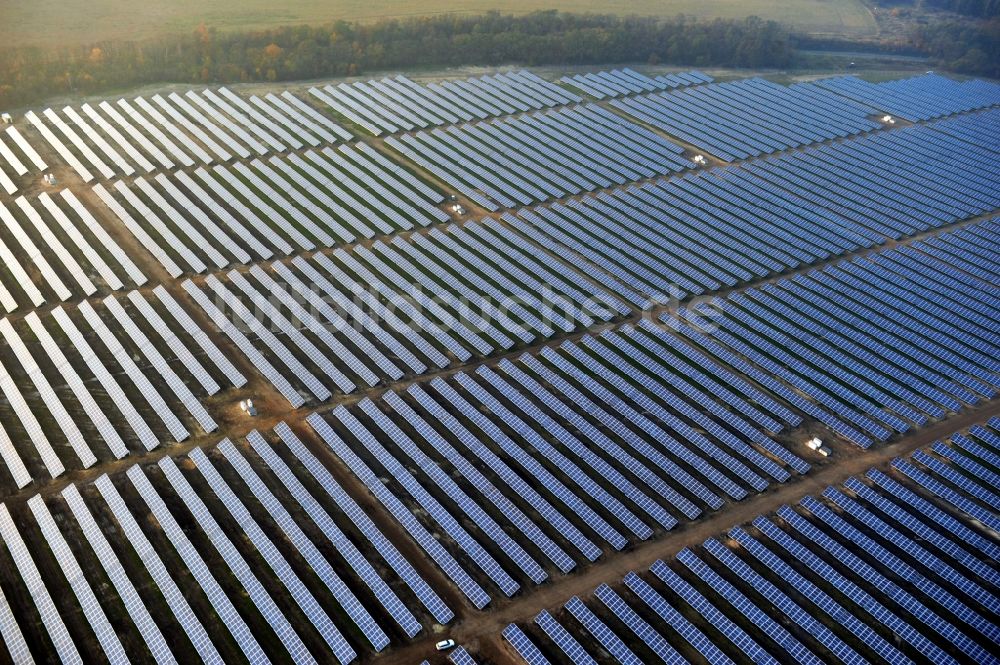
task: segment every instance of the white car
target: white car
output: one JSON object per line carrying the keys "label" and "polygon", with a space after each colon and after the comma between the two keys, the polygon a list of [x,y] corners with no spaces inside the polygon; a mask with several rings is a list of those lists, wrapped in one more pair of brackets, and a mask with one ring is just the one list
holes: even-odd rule
{"label": "white car", "polygon": [[436,643],[435,648],[439,651],[445,651],[451,649],[457,645],[453,639],[447,639]]}

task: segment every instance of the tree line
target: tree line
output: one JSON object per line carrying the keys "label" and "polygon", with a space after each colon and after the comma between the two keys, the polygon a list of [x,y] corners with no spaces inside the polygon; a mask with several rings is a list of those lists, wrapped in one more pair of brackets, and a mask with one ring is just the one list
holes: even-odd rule
{"label": "tree line", "polygon": [[683,17],[658,20],[648,18],[582,15],[548,11],[517,16],[493,12],[478,16],[451,15],[383,21],[367,24],[342,21],[322,26],[291,26],[258,31],[220,31],[202,26],[191,34],[137,42],[104,42],[85,47],[0,49],[0,108],[23,106],[62,94],[89,95],[151,83],[211,84],[260,81],[283,81],[357,75],[370,71],[465,65],[494,65],[513,63],[528,65],[646,62],[698,67],[716,66],[762,68],[788,66],[793,52],[788,32],[777,23],[760,19],[700,21]]}
{"label": "tree line", "polygon": [[1000,0],[922,0],[925,7],[948,11],[963,15],[984,18],[1000,16]]}
{"label": "tree line", "polygon": [[876,4],[886,7],[897,7],[901,6],[912,7],[918,10],[934,10],[945,11],[966,16],[982,18],[1000,17],[1000,0],[875,0]]}
{"label": "tree line", "polygon": [[982,22],[954,21],[927,24],[916,28],[913,37],[915,46],[922,52],[927,54],[941,67],[955,71],[1000,78],[1000,18]]}
{"label": "tree line", "polygon": [[[338,22],[321,26],[292,26],[256,31],[219,31],[203,26],[188,34],[137,42],[105,42],[78,48],[0,48],[0,110],[30,105],[57,96],[106,94],[146,84],[177,83],[200,85],[265,81],[274,82],[360,75],[374,71],[470,65],[589,65],[637,62],[697,67],[783,68],[793,64],[795,47],[929,55],[938,67],[964,73],[1000,77],[1000,19],[957,19],[919,24],[910,34],[894,41],[861,43],[843,39],[823,40],[791,34],[781,24],[753,17],[743,20],[698,20],[681,16],[665,19],[575,14],[547,11],[517,16],[492,12],[477,16],[450,15],[364,23]],[[914,0],[985,12],[994,11],[1000,0]]]}

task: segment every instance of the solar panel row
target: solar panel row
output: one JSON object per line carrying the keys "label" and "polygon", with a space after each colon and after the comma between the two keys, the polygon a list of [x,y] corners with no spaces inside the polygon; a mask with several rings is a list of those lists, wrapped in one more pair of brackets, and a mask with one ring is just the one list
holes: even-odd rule
{"label": "solar panel row", "polygon": [[29,173],[29,168],[25,164],[23,157],[38,170],[45,170],[46,166],[32,146],[25,141],[23,137],[14,126],[9,126],[0,137],[0,176],[0,185],[7,194],[12,196],[17,193],[19,188],[15,178],[19,179]]}
{"label": "solar panel row", "polygon": [[[773,392],[861,446],[881,440],[995,395],[998,386],[996,356],[998,338],[990,323],[999,304],[985,285],[972,278],[961,286],[933,260],[908,247],[881,252],[870,258],[856,259],[712,301],[712,310],[722,314],[711,337],[701,334],[683,319],[691,314],[683,308],[663,321],[712,355],[757,379]],[[968,303],[982,292],[982,302],[972,307]],[[813,407],[803,395],[824,408]]]}
{"label": "solar panel row", "polygon": [[[0,283],[0,303],[8,314],[29,303],[36,308],[49,300],[65,301],[71,298],[94,295],[99,289],[118,290],[124,287],[123,279],[105,259],[103,252],[109,253],[123,272],[137,285],[145,284],[146,278],[120,246],[68,189],[55,198],[44,192],[32,201],[22,197],[17,197],[9,207],[0,202],[0,226],[5,232],[0,240],[0,255],[12,279],[4,278]],[[16,244],[7,244],[10,237]]]}
{"label": "solar panel row", "polygon": [[885,112],[913,121],[927,120],[957,113],[993,106],[1000,102],[1000,85],[989,81],[973,80],[959,82],[940,75],[930,73],[910,78],[876,83],[868,82],[853,76],[818,80],[816,84],[867,106],[874,112]]}
{"label": "solar panel row", "polygon": [[93,514],[75,485],[69,485],[61,494],[88,543],[111,581],[129,616],[139,632],[155,661],[159,663],[173,663],[172,653],[157,623],[151,615],[104,533],[98,525]]}
{"label": "solar panel row", "polygon": [[[17,612],[0,592],[0,639],[23,661],[51,647],[70,663],[99,649],[114,663],[141,644],[160,662],[194,653],[212,662],[241,652],[249,661],[350,659],[421,631],[426,617],[448,622],[454,613],[350,496],[359,481],[477,609],[620,549],[811,468],[773,437],[811,417],[863,447],[993,397],[1000,386],[996,234],[1000,220],[991,220],[685,307],[652,321],[625,325],[339,407],[307,422],[339,461],[344,487],[286,425],[276,428],[283,446],[251,434],[249,448],[232,442],[129,471],[128,506],[110,479],[0,510],[4,586]],[[593,326],[652,302],[714,291],[996,210],[995,122],[973,126],[965,115],[503,216],[502,222],[457,224],[197,279],[181,286],[292,407]],[[801,504],[653,566],[656,580],[630,576],[620,593],[607,587],[528,627],[504,631],[519,653],[543,663],[553,644],[574,662],[680,660],[698,651],[709,661],[909,662],[915,654],[985,661],[1000,632],[995,622],[1000,440],[997,420]],[[172,275],[214,271],[287,253],[442,222],[441,195],[366,145],[312,150],[333,125],[292,95],[244,99],[224,89],[176,96],[161,112],[144,100],[90,108],[31,116],[54,148],[106,178],[148,159],[189,169],[94,190]],[[248,381],[162,285],[153,301],[136,292],[50,312],[2,322],[0,456],[18,487],[142,448],[217,427],[201,398]],[[456,164],[457,149],[478,151],[466,168],[512,202],[558,195],[532,159],[541,154],[553,176],[585,148],[611,162],[588,161],[588,173],[634,181],[655,164],[654,135],[590,105],[394,138]],[[133,279],[146,279],[81,204],[63,194],[67,208],[44,194],[37,209],[22,198],[3,216],[4,228],[56,295],[124,287],[108,255]],[[357,106],[364,94],[407,123],[428,112],[418,85],[396,80],[400,90],[378,81],[341,91]],[[503,126],[517,122],[536,144],[514,158]],[[534,99],[522,74],[500,114]],[[252,165],[199,167],[231,151]],[[750,80],[744,100],[783,94]],[[25,644],[23,615],[49,638]],[[568,147],[548,154],[545,139],[559,135]],[[792,87],[831,105],[834,93]],[[137,495],[154,519],[133,518]],[[257,156],[290,148],[300,152],[261,161]],[[459,89],[498,88],[482,78]],[[858,106],[836,97],[846,115]]]}
{"label": "solar panel row", "polygon": [[419,192],[361,147],[348,145],[284,157],[208,169],[198,167],[192,174],[158,175],[151,180],[136,178],[131,185],[116,181],[113,194],[99,184],[93,189],[127,227],[175,278],[187,271],[199,273],[236,263],[243,264],[301,250],[309,250],[419,227],[447,220],[449,216],[434,205],[444,199],[440,194]]}
{"label": "solar panel row", "polygon": [[[660,349],[655,334],[630,328],[620,334],[605,335],[512,361],[501,361],[496,370],[482,367],[473,374],[459,373],[447,381],[435,378],[427,387],[413,385],[404,393],[387,392],[378,400],[365,399],[352,408],[336,407],[332,420],[310,415],[309,423],[342,461],[358,476],[474,603],[482,607],[489,599],[487,583],[509,596],[519,590],[523,579],[536,585],[547,579],[547,562],[566,573],[580,561],[599,557],[601,540],[616,550],[722,504],[717,491],[737,499],[767,486],[766,476],[781,482],[790,476],[785,466],[802,473],[810,467],[756,428],[689,383],[685,377],[639,349]],[[423,539],[426,527],[447,533],[455,548]],[[707,432],[703,435],[672,415],[670,409],[690,418]],[[456,469],[466,486],[441,471],[444,463]],[[520,469],[539,482],[530,487],[514,469]],[[459,563],[465,556],[474,566]]]}
{"label": "solar panel row", "polygon": [[[274,428],[283,444],[287,446],[297,460],[321,486],[336,505],[350,520],[362,535],[405,583],[437,622],[443,624],[449,623],[455,614],[438,595],[414,569],[410,563],[382,533],[352,497],[337,483],[321,463],[301,442],[287,424],[281,423]],[[288,487],[289,475],[281,471],[278,457],[259,440],[250,436],[249,440],[253,448],[282,479]],[[390,610],[401,625],[406,624],[406,630],[411,632],[413,627],[406,615],[397,608]],[[383,594],[381,600],[390,601],[391,595]]]}
{"label": "solar panel row", "polygon": [[[24,137],[16,127],[12,126],[5,129],[6,138],[21,150],[21,151],[35,167],[38,171],[43,171],[47,168],[47,165],[34,148]],[[9,162],[15,169],[19,175],[23,175],[17,165],[18,159],[14,161]]]}
{"label": "solar panel row", "polygon": [[[70,151],[58,136],[33,111],[29,111],[24,115],[32,127],[37,130],[62,159],[67,164],[71,166],[85,183],[91,181],[94,177],[74,153]],[[60,122],[59,126],[62,130],[68,127],[64,123]]]}
{"label": "solar panel row", "polygon": [[517,72],[501,73],[462,80],[444,81],[439,84],[419,85],[402,76],[352,83],[344,83],[309,89],[312,95],[355,124],[377,136],[439,125],[547,108],[582,101],[578,96],[525,70]]}
{"label": "solar panel row", "polygon": [[464,647],[458,645],[449,655],[449,660],[455,665],[477,665],[477,661],[468,653]]}
{"label": "solar panel row", "polygon": [[[371,618],[357,606],[357,600],[318,549],[309,539],[232,443],[224,440],[219,446],[220,451],[239,473],[258,500],[267,508],[286,536],[294,542],[299,551],[335,597],[348,607],[349,611],[361,621],[361,627],[368,632],[374,647],[380,649],[388,642],[385,634],[375,627]],[[407,633],[412,638],[422,627],[396,595],[317,501],[311,496],[285,463],[270,451],[260,454],[280,478],[286,488],[290,490],[325,536],[378,598],[380,602]],[[330,631],[317,624],[317,629],[329,640],[336,640],[337,644],[331,642],[330,647],[339,648],[338,631]],[[256,450],[268,446],[261,435],[255,431],[248,437]],[[320,622],[326,624],[330,621],[321,615]]]}
{"label": "solar panel row", "polygon": [[640,94],[713,82],[712,77],[697,71],[659,75],[652,78],[627,68],[561,77],[560,81],[581,91],[588,95],[597,99],[613,98],[633,94]]}
{"label": "solar panel row", "polygon": [[[5,505],[0,504],[0,537],[5,545],[38,613],[56,654],[61,662],[82,664],[83,660],[55,604],[24,540],[9,511]],[[23,636],[20,630],[7,619],[4,623],[5,628],[3,638],[8,647],[8,652],[31,656],[26,644],[22,644]]]}
{"label": "solar panel row", "polygon": [[817,85],[809,83],[783,86],[758,78],[737,81],[698,86],[672,92],[638,96],[611,100],[614,107],[644,122],[648,123],[725,161],[734,161],[873,130],[881,125],[867,117],[872,111]]}
{"label": "solar panel row", "polygon": [[587,104],[496,120],[458,125],[386,138],[387,144],[415,163],[439,175],[476,203],[490,210],[570,195],[636,180],[681,171],[693,165],[680,154],[684,150],[653,133],[594,104]]}
{"label": "solar panel row", "polygon": [[[220,659],[219,647],[231,648],[217,631],[224,625],[239,649],[254,663],[290,657],[294,662],[313,662],[333,656],[345,664],[357,658],[360,638],[379,651],[387,646],[390,638],[379,624],[390,615],[411,638],[421,631],[421,625],[407,607],[413,597],[399,597],[392,576],[397,573],[436,620],[450,621],[451,611],[351,498],[331,477],[286,425],[276,428],[284,445],[272,444],[256,431],[249,436],[249,448],[224,440],[214,449],[193,449],[188,465],[168,457],[144,469],[136,465],[115,481],[103,474],[93,485],[70,485],[57,497],[34,496],[16,519],[0,504],[0,540],[12,558],[34,610],[22,605],[16,619],[5,597],[0,593],[0,639],[18,663],[44,658],[42,642],[25,643],[21,623],[37,611],[57,653],[66,662],[81,662],[79,649],[99,648],[111,662],[128,662],[140,653],[125,654],[123,643],[134,649],[133,628],[156,662],[174,662],[191,648],[208,661]],[[83,621],[97,638],[97,646],[79,647],[64,623],[65,613],[83,609]],[[293,511],[271,493],[275,486],[289,491],[298,506]],[[79,556],[67,543],[80,537],[97,557]],[[48,569],[50,556],[64,577],[41,576],[39,565]],[[25,541],[28,531],[48,548],[29,551]],[[124,496],[137,492],[145,507],[127,506]],[[139,527],[147,508],[156,520],[154,528]],[[51,598],[64,587],[73,593],[57,606]],[[150,613],[165,599],[169,612],[152,619]],[[139,557],[116,555],[127,544]],[[150,581],[163,595],[149,595]],[[354,595],[362,579],[367,593]],[[259,556],[267,566],[255,566],[252,559]],[[320,494],[306,487],[316,481]],[[261,627],[276,637],[266,640]],[[341,611],[355,624],[345,625]],[[112,586],[104,585],[102,575],[107,574]],[[291,549],[278,542],[288,537]],[[117,617],[114,629],[107,616]]]}
{"label": "solar panel row", "polygon": [[124,664],[130,662],[116,633],[85,576],[81,567],[41,496],[36,494],[27,504],[40,530],[45,541],[55,558],[98,641],[101,649],[112,664]]}
{"label": "solar panel row", "polygon": [[[41,117],[30,111],[25,116],[65,162],[74,168],[85,183],[93,179],[92,167],[104,180],[182,166],[206,165],[275,152],[283,152],[351,139],[350,133],[324,118],[297,99],[293,102],[275,95],[242,97],[223,87],[216,90],[188,91],[182,96],[176,93],[118,100],[114,106],[108,102],[63,107],[61,115],[52,109],[45,109]],[[29,153],[36,166],[41,160]],[[0,147],[0,155],[6,156],[6,150]]]}
{"label": "solar panel row", "polygon": [[[254,265],[248,272],[229,271],[222,279],[210,275],[205,283],[221,300],[208,303],[201,288],[188,281],[184,286],[239,346],[295,404],[300,404],[299,385],[321,402],[334,391],[353,393],[359,385],[368,385],[449,366],[455,358],[462,361],[551,337],[558,331],[569,332],[629,310],[620,302],[589,284],[584,276],[568,265],[560,265],[516,233],[491,223],[468,224],[373,244],[271,264],[272,273]],[[249,336],[225,319],[227,310],[236,315]],[[279,340],[258,317],[284,334]]]}
{"label": "solar panel row", "polygon": [[990,109],[975,114],[958,116],[950,119],[948,122],[936,123],[933,126],[942,131],[961,139],[976,148],[989,150],[996,152],[995,142],[991,138],[1000,122],[1000,109]]}

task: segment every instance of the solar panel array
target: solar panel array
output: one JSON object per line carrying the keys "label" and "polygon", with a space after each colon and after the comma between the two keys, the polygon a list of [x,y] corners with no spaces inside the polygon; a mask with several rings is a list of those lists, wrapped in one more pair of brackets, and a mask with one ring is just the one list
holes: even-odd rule
{"label": "solar panel array", "polygon": [[490,211],[569,195],[631,181],[680,171],[693,166],[682,154],[683,149],[648,130],[594,104],[530,113],[511,118],[459,125],[387,138],[386,143],[413,162],[436,174],[477,204]]}
{"label": "solar panel array", "polygon": [[[54,497],[33,496],[15,520],[0,503],[0,556],[11,556],[17,576],[0,574],[4,586],[26,584],[33,607],[21,604],[15,620],[5,597],[0,595],[0,638],[17,662],[31,662],[31,651],[41,647],[32,632],[30,648],[21,631],[37,611],[59,656],[70,662],[94,646],[74,642],[87,630],[95,634],[98,649],[116,664],[151,656],[158,662],[177,662],[193,652],[209,661],[233,657],[234,647],[252,661],[290,659],[296,662],[353,661],[362,648],[384,649],[400,633],[413,638],[423,626],[411,610],[417,598],[427,608],[416,613],[432,621],[450,622],[453,613],[286,425],[276,427],[281,443],[271,443],[257,431],[248,436],[249,447],[226,439],[213,449],[194,448],[185,462],[168,457],[146,467],[134,466],[114,480],[105,474],[92,484],[70,485]],[[24,541],[38,529],[45,547],[29,551]],[[38,568],[50,570],[50,557],[63,577],[42,576]],[[170,612],[149,615],[165,599]],[[139,527],[148,515],[156,518],[156,527]],[[274,492],[288,492],[294,503],[278,500]],[[246,594],[246,601],[233,602],[233,594]],[[78,606],[83,616],[68,618]],[[71,550],[69,542],[86,543]],[[117,617],[113,630],[108,617]]]}
{"label": "solar panel array", "polygon": [[[50,594],[40,572],[27,547],[19,530],[6,506],[0,503],[0,536],[36,609],[54,650],[60,660],[65,663],[83,663],[82,659]],[[3,637],[7,641],[9,634],[12,638],[9,648],[11,652],[24,654],[28,652],[26,646],[20,644],[19,636],[8,620]]]}
{"label": "solar panel array", "polygon": [[5,129],[6,140],[9,140],[12,144],[17,146],[22,152],[39,171],[47,169],[47,165],[34,148],[23,136],[16,127],[12,126]]}
{"label": "solar panel array", "polygon": [[[784,424],[723,388],[726,401],[767,425],[754,424],[685,378],[682,364],[664,364],[658,334],[630,328],[569,344],[487,368],[385,394],[378,400],[363,399],[355,408],[337,407],[328,420],[314,414],[307,420],[319,435],[476,606],[484,607],[496,591],[509,597],[526,584],[539,584],[553,572],[564,573],[610,549],[617,550],[722,505],[725,499],[739,499],[809,469],[808,464],[776,443],[764,430],[780,431]],[[427,530],[446,532],[459,549],[454,551],[427,537]],[[440,469],[450,464],[475,492],[470,494]],[[522,480],[515,468],[538,480],[537,489]],[[697,431],[674,412],[697,424]],[[466,556],[473,565],[459,563]]]}
{"label": "solar panel array", "polygon": [[[221,279],[211,275],[205,281],[208,291],[187,280],[182,286],[295,407],[308,398],[324,401],[334,392],[346,393],[411,374],[420,374],[479,356],[486,356],[588,326],[627,311],[626,306],[603,291],[595,290],[582,274],[544,254],[518,234],[489,223],[473,223],[370,245],[272,263],[270,272],[255,265],[248,272],[230,271]],[[239,325],[229,320],[228,314],[236,315]]]}
{"label": "solar panel array", "polygon": [[468,653],[464,647],[458,645],[449,655],[449,660],[455,665],[477,665],[477,661]]}
{"label": "solar panel array", "polygon": [[[875,245],[889,238],[900,238],[994,210],[1000,202],[994,155],[987,149],[973,151],[961,140],[946,133],[956,120],[943,120],[927,126],[907,128],[730,167],[604,192],[574,200],[505,213],[501,219],[560,257],[570,255],[593,268],[587,272],[622,299],[638,307],[728,287]],[[967,156],[960,164],[952,158],[959,149]]]}
{"label": "solar panel array", "polygon": [[86,183],[98,175],[105,180],[184,167],[204,166],[292,150],[352,139],[351,134],[297,99],[273,95],[242,97],[224,88],[154,95],[147,100],[142,97],[64,107],[60,112],[47,108],[40,116],[30,111],[26,118]]}
{"label": "solar panel array", "polygon": [[392,78],[314,87],[309,92],[342,116],[376,136],[446,124],[530,111],[578,102],[582,99],[575,94],[551,83],[526,70],[445,81],[435,84],[419,85],[401,75]]}
{"label": "solar panel array", "polygon": [[614,107],[726,161],[738,160],[876,129],[880,124],[866,117],[871,114],[870,109],[817,85],[809,83],[783,86],[758,78],[698,86],[677,91],[611,100]]}
{"label": "solar panel array", "polygon": [[[885,86],[832,81],[783,87],[756,79],[716,85],[698,72],[654,78],[624,68],[554,84],[523,71],[426,86],[398,77],[295,94],[238,94],[223,88],[38,111],[0,137],[0,303],[11,317],[0,320],[0,636],[14,661],[352,662],[391,648],[425,649],[456,618],[569,579],[570,574],[745,499],[861,448],[896,440],[995,397],[1000,384],[997,116],[994,84],[921,77]],[[528,662],[987,662],[997,641],[1000,421],[995,419],[664,560],[502,632],[511,649]],[[688,146],[740,163],[690,173],[684,149],[618,113],[625,106],[681,116]],[[88,189],[14,197],[43,162],[28,141],[72,170]],[[247,435],[235,402],[249,397],[273,424],[290,406],[289,424]],[[322,101],[387,142],[402,158],[358,141],[329,117]],[[471,641],[449,652],[452,663],[492,662],[497,643]],[[914,125],[872,121],[891,107],[929,120]],[[817,434],[829,449],[793,451],[790,443]],[[499,213],[478,221],[460,219],[463,205]],[[580,102],[571,87],[614,106]]]}
{"label": "solar panel array", "polygon": [[535,643],[515,624],[509,624],[502,632],[503,637],[513,648],[517,654],[522,659],[529,665],[545,665],[550,662],[541,652]]}
{"label": "solar panel array", "polygon": [[111,189],[97,184],[93,191],[173,277],[189,272],[200,273],[236,264],[246,264],[296,252],[331,246],[420,227],[447,220],[449,216],[435,205],[445,198],[362,143],[254,161],[244,164],[195,169],[192,173],[160,174],[149,180],[139,177],[130,182],[117,181]]}
{"label": "solar panel array", "polygon": [[[862,448],[994,396],[999,385],[995,321],[997,301],[988,285],[911,247],[903,247],[840,263],[712,301],[711,307],[722,313],[714,334],[704,335],[683,320],[690,314],[683,308],[661,321],[695,342],[721,362],[735,367]],[[995,227],[996,221],[988,221],[939,237],[961,255],[976,255],[984,241],[992,254],[996,239],[987,240],[972,231]]]}
{"label": "solar panel array", "polygon": [[713,82],[713,77],[697,71],[681,72],[650,77],[628,68],[601,71],[561,77],[560,81],[581,91],[588,95],[597,99],[613,98],[627,95],[647,93]]}
{"label": "solar panel array", "polygon": [[[192,431],[209,433],[218,428],[202,401],[221,390],[220,385],[242,386],[247,380],[221,357],[221,352],[161,285],[148,298],[136,290],[124,298],[109,296],[99,303],[83,301],[74,307],[59,307],[45,314],[30,312],[21,320],[1,319],[0,328],[5,350],[0,359],[0,388],[9,406],[0,416],[0,455],[8,472],[0,482],[22,488],[36,479],[61,476],[66,470],[89,468],[100,462],[154,449],[166,438],[179,441],[189,438]],[[212,362],[203,360],[207,352]]]}
{"label": "solar panel array", "polygon": [[9,195],[13,196],[19,190],[18,181],[33,171],[43,171],[48,167],[34,148],[24,138],[15,126],[9,126],[4,132],[0,133],[0,187]]}
{"label": "solar panel array", "polygon": [[[74,169],[81,180],[86,183],[94,179],[93,175],[81,161],[74,152],[70,151],[63,142],[46,123],[54,121],[51,113],[44,118],[40,118],[34,111],[28,111],[25,116],[30,126],[40,134],[56,152],[63,161]],[[76,133],[57,117],[54,117],[56,125],[68,139],[80,140]],[[88,148],[88,154],[97,159]],[[101,163],[101,167],[108,168]]]}
{"label": "solar panel array", "polygon": [[[61,494],[81,531],[113,585],[129,616],[148,647],[151,655],[158,663],[172,662],[171,651],[159,626],[153,618],[103,531],[99,527],[93,514],[75,485],[69,485]],[[86,574],[81,571],[81,576]]]}
{"label": "solar panel array", "polygon": [[991,109],[972,114],[959,116],[952,118],[946,123],[935,123],[935,127],[972,145],[979,149],[984,149],[988,151],[997,152],[997,147],[992,137],[1000,120],[1000,109]]}
{"label": "solar panel array", "polygon": [[[997,572],[996,511],[1000,505],[992,470],[1000,452],[1000,418],[905,458],[894,460],[887,472],[875,468],[836,487],[765,516],[652,565],[648,574],[629,573],[616,590],[604,584],[590,597],[572,597],[560,613],[541,612],[532,626],[512,624],[503,631],[504,637],[527,664],[546,663],[563,656],[576,663],[610,659],[619,663],[684,662],[702,658],[717,664],[750,658],[757,662],[779,662],[784,658],[802,662],[984,662],[996,640]],[[755,628],[749,634],[740,625]]]}
{"label": "solar panel array", "polygon": [[910,78],[874,83],[868,82],[853,76],[817,80],[817,85],[867,106],[874,112],[885,112],[912,121],[927,120],[957,113],[989,107],[1000,103],[1000,84],[976,79],[960,82],[943,76],[931,73]]}
{"label": "solar panel array", "polygon": [[[308,471],[356,528],[417,597],[420,602],[438,623],[445,624],[452,620],[454,613],[378,528],[352,497],[337,483],[323,465],[302,443],[287,425],[279,424],[275,429],[282,442],[294,455],[298,463]],[[255,440],[252,434],[248,439],[255,450],[281,478],[288,488],[295,487],[290,473],[282,470],[282,464],[275,455],[270,454],[259,438]],[[395,619],[410,635],[416,627],[405,609],[396,605],[392,599],[392,595],[382,590],[380,598]],[[317,522],[324,521],[315,501],[310,501],[299,491],[293,491],[297,499]],[[373,589],[378,586],[368,571],[363,573],[365,577],[372,580],[368,583]],[[349,550],[347,543],[336,543],[340,549]],[[329,534],[333,530],[323,529]],[[356,567],[362,568],[360,561]]]}
{"label": "solar panel array", "polygon": [[0,254],[7,272],[0,279],[0,302],[7,314],[26,307],[38,307],[47,302],[57,302],[94,295],[100,290],[123,289],[126,281],[140,287],[147,278],[109,233],[68,188],[53,197],[44,192],[32,200],[20,196],[8,204],[0,202]]}
{"label": "solar panel array", "polygon": [[999,275],[994,261],[995,257],[989,247],[995,234],[1000,226],[1000,219],[995,218],[956,231],[952,233],[929,238],[913,243],[912,247],[936,259],[935,264],[943,268],[947,266],[972,275],[990,284],[997,284]]}

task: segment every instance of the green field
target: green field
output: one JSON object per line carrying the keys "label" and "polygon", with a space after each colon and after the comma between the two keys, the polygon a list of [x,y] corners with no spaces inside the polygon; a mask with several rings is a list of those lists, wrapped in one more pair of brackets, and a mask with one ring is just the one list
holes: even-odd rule
{"label": "green field", "polygon": [[784,22],[795,29],[808,32],[853,36],[874,34],[876,27],[875,20],[861,0],[604,0],[565,0],[554,5],[550,0],[514,0],[499,4],[494,0],[341,0],[334,2],[321,2],[317,0],[262,0],[157,0],[148,4],[125,0],[38,0],[31,2],[0,1],[0,44],[10,46],[49,46],[87,44],[104,40],[133,40],[191,31],[201,23],[221,29],[254,29],[281,25],[316,24],[337,20],[366,20],[447,13],[479,13],[495,8],[517,13],[556,8],[566,11],[671,16],[681,13],[701,17],[735,18],[753,15]]}

